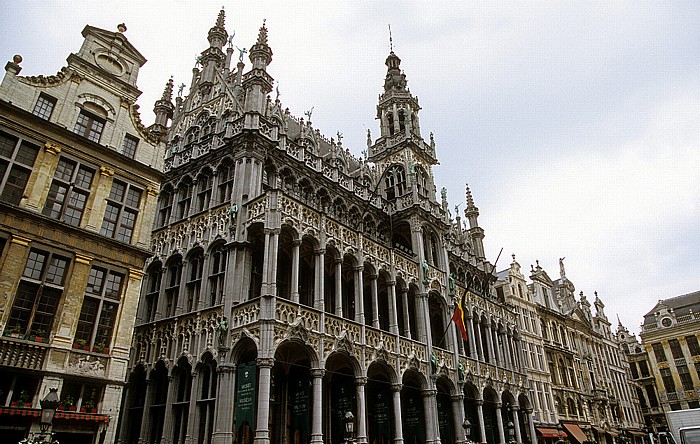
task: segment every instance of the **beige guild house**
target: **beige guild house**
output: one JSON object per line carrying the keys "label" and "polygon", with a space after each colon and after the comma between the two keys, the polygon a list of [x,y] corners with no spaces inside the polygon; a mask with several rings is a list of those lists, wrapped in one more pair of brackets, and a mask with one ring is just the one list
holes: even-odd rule
{"label": "beige guild house", "polygon": [[53,422],[54,435],[61,443],[113,443],[129,356],[144,263],[150,255],[150,234],[161,177],[164,145],[160,142],[170,112],[170,83],[162,100],[156,104],[156,124],[146,129],[141,123],[135,102],[140,93],[136,85],[138,71],[147,60],[128,42],[123,24],[114,32],[87,26],[83,31],[84,42],[78,52],[68,55],[67,65],[51,76],[21,76],[22,58],[18,55],[6,64],[0,91],[0,354],[0,435],[5,443],[17,442],[39,428],[40,403],[52,387],[57,389],[61,404]]}

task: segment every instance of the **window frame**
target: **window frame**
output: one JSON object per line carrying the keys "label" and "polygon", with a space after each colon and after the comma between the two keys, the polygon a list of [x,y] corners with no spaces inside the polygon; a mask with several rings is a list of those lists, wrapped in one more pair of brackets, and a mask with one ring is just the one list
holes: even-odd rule
{"label": "window frame", "polygon": [[80,107],[73,130],[74,133],[96,143],[100,143],[100,140],[106,126],[107,119],[99,116]]}
{"label": "window frame", "polygon": [[[45,92],[41,92],[36,100],[34,108],[32,114],[44,120],[49,121],[55,108],[57,104],[57,98],[47,94]],[[50,104],[50,108],[44,105],[46,104]]]}
{"label": "window frame", "polygon": [[[122,242],[131,243],[136,228],[144,193],[144,189],[129,182],[119,179],[114,179],[108,196],[100,230],[100,235]],[[138,197],[136,205],[129,203],[131,192],[138,192]],[[123,190],[121,194],[121,198],[117,198],[115,190],[115,186],[123,186]],[[126,215],[133,215],[133,219],[129,219]],[[113,216],[113,220],[108,218],[108,214]],[[107,225],[112,224],[111,230]],[[110,209],[116,210],[110,213]]]}
{"label": "window frame", "polygon": [[[40,151],[40,145],[16,134],[8,131],[3,127],[0,131],[0,201],[6,202],[15,205],[19,204],[26,190],[31,175],[34,171],[34,167]],[[35,153],[27,158],[34,157],[30,165],[24,162],[27,151],[22,151],[23,148],[27,149],[36,148]],[[10,144],[5,141],[14,141],[9,157],[3,153],[5,148],[10,148]],[[27,175],[25,178],[15,176],[18,170]]]}
{"label": "window frame", "polygon": [[[98,263],[92,265],[90,271],[76,330],[74,341],[83,340],[92,351],[108,353],[111,347],[123,294],[128,281],[128,273],[123,270],[113,269]],[[94,313],[86,315],[87,303],[97,303]],[[107,307],[112,307],[111,324],[105,324]],[[97,278],[93,272],[99,272],[103,274],[99,279],[99,283],[95,282]],[[115,291],[113,277],[119,277],[119,282]],[[92,317],[84,320],[84,315]],[[87,336],[83,335],[83,331],[87,332]],[[98,284],[97,291],[93,291]],[[85,324],[89,328],[84,328]]]}
{"label": "window frame", "polygon": [[[121,154],[132,159],[134,159],[140,140],[139,138],[128,133],[126,133],[122,141],[122,144],[120,150]],[[127,146],[127,143],[132,144],[133,142],[133,146]]]}
{"label": "window frame", "polygon": [[[93,166],[66,156],[61,156],[59,160],[42,210],[42,214],[53,219],[58,220],[71,225],[79,227],[88,205],[97,170]],[[86,188],[80,184],[79,175],[83,172],[92,174]],[[62,164],[73,165],[73,169],[67,179],[65,176],[58,176],[65,170],[59,170]],[[84,196],[84,200],[81,207],[75,204],[75,196]],[[78,211],[80,215],[76,222],[75,215]],[[64,192],[60,193],[58,187],[62,187]],[[57,204],[61,206],[58,209],[54,206]]]}

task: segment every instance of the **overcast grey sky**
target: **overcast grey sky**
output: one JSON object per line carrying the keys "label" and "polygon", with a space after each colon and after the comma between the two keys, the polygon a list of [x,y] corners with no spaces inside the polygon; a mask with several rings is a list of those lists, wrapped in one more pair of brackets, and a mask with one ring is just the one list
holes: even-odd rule
{"label": "overcast grey sky", "polygon": [[0,21],[0,62],[5,63],[17,52],[24,57],[22,75],[55,74],[82,42],[80,32],[86,24],[113,30],[123,21],[127,26],[126,36],[149,61],[139,75],[141,113],[145,124],[153,123],[152,108],[171,74],[177,84],[189,83],[195,56],[207,47],[206,35],[223,3],[227,29],[237,47],[250,48],[265,18],[274,59],[268,70],[279,84],[282,102],[298,117],[313,106],[313,124],[330,138],[342,131],[344,145],[357,155],[365,148],[366,127],[378,136],[375,107],[386,71],[384,61],[389,51],[387,24],[391,24],[395,52],[401,59],[411,92],[420,98],[422,134],[434,132],[440,164],[433,169],[438,189],[446,185],[451,208],[464,202],[464,184],[469,183],[480,212],[488,258],[493,262],[502,246],[499,270],[510,264],[512,252],[527,273],[536,258],[553,279],[559,276],[558,258],[564,257],[568,278],[592,300],[597,290],[614,325],[618,316],[634,333],[656,301],[700,289],[700,51],[700,2],[545,2],[453,2],[369,1],[365,2],[197,1],[152,2],[144,1],[4,1]]}

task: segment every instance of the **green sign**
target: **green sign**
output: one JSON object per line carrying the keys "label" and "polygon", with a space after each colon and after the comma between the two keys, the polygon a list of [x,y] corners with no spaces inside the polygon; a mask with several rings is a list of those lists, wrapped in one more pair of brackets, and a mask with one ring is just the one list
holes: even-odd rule
{"label": "green sign", "polygon": [[238,366],[237,373],[236,396],[236,430],[239,430],[247,422],[252,431],[255,429],[255,408],[256,386],[256,376],[257,368],[255,362],[249,362]]}

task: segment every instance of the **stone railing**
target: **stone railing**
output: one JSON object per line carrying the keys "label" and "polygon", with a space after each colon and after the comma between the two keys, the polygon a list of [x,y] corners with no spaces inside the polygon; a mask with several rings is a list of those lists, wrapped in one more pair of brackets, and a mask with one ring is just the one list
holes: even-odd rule
{"label": "stone railing", "polygon": [[277,299],[275,314],[275,320],[282,323],[291,325],[300,322],[307,330],[316,332],[320,331],[320,312],[312,308],[289,302],[281,299]]}
{"label": "stone railing", "polygon": [[236,328],[255,323],[259,320],[260,306],[260,300],[256,299],[233,307],[229,323],[231,328]]}
{"label": "stone railing", "polygon": [[37,370],[42,368],[48,347],[46,346],[19,340],[10,339],[4,336],[0,341],[0,366],[19,367],[25,369],[32,369]]}

